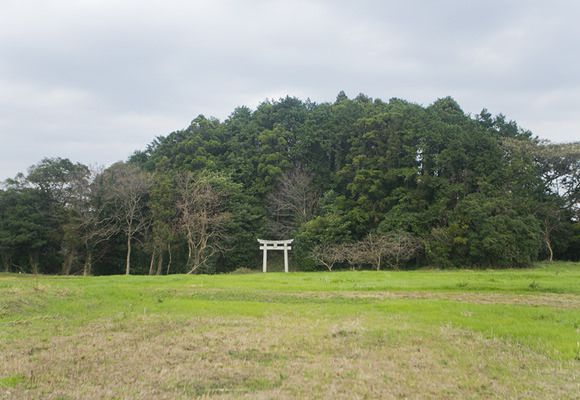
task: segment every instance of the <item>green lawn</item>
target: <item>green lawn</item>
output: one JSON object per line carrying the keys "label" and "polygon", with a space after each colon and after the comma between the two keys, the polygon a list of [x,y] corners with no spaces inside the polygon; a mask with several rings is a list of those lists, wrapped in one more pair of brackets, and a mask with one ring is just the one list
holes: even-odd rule
{"label": "green lawn", "polygon": [[145,276],[71,277],[0,274],[0,399],[183,398],[498,398],[579,399],[580,387],[580,263],[555,263],[526,270],[354,272],[226,275],[210,276]]}

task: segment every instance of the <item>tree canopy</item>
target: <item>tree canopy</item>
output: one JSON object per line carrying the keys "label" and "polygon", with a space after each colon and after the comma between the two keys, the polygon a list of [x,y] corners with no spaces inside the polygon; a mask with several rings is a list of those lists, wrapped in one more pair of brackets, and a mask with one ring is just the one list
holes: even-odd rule
{"label": "tree canopy", "polygon": [[[31,168],[27,174],[5,182],[0,194],[0,253],[4,270],[74,273],[121,273],[220,272],[259,264],[256,237],[295,238],[295,260],[302,269],[352,267],[346,257],[324,255],[331,251],[354,255],[353,246],[367,246],[374,241],[385,248],[373,258],[386,261],[400,250],[403,237],[414,251],[392,263],[398,267],[491,267],[526,266],[538,259],[580,259],[580,143],[558,144],[543,142],[502,115],[493,116],[485,109],[478,115],[467,115],[453,98],[445,97],[426,107],[395,98],[385,101],[361,95],[351,99],[341,92],[334,103],[315,103],[291,97],[261,103],[254,111],[241,106],[223,121],[198,115],[187,128],[154,139],[144,150],[135,152],[128,160],[98,172],[65,159],[47,158]],[[357,267],[379,268],[381,263],[368,256],[357,260]]]}

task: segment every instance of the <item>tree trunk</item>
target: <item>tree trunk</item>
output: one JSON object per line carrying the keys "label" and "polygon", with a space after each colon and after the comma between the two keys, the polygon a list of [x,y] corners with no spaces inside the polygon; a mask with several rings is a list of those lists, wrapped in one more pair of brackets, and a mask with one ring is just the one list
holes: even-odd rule
{"label": "tree trunk", "polygon": [[2,262],[4,270],[4,272],[10,272],[10,265],[11,261],[9,256],[4,254],[2,256]]}
{"label": "tree trunk", "polygon": [[546,244],[549,254],[549,256],[548,261],[551,262],[553,261],[553,251],[550,239],[548,238],[550,237],[545,237],[545,240]]}
{"label": "tree trunk", "polygon": [[196,272],[207,260],[206,254],[208,237],[203,233],[202,238],[194,250],[193,259],[194,257],[193,264],[189,267],[191,268],[188,274],[192,274]]}
{"label": "tree trunk", "polygon": [[153,275],[154,273],[155,255],[156,252],[155,249],[154,249],[151,256],[150,262],[149,275]]}
{"label": "tree trunk", "polygon": [[126,264],[126,269],[125,274],[128,275],[130,274],[130,268],[131,248],[131,235],[129,232],[127,235],[127,245]]}
{"label": "tree trunk", "polygon": [[89,251],[87,251],[87,255],[85,261],[83,269],[83,275],[85,276],[89,276],[92,272],[92,253]]}
{"label": "tree trunk", "polygon": [[75,257],[75,251],[72,249],[68,251],[63,262],[61,273],[61,274],[66,275],[70,275],[72,267],[73,262]]}
{"label": "tree trunk", "polygon": [[157,266],[156,275],[160,275],[162,274],[163,264],[163,252],[160,252],[160,254],[158,258]]}
{"label": "tree trunk", "polygon": [[193,261],[192,263],[193,250],[193,246],[192,239],[191,241],[188,237],[188,257],[186,262],[186,266],[189,271],[188,273],[189,273],[193,272],[192,267]]}
{"label": "tree trunk", "polygon": [[166,273],[168,276],[170,272],[171,262],[172,264],[172,259],[171,244],[168,244],[168,251],[169,259],[167,267]]}
{"label": "tree trunk", "polygon": [[546,218],[544,222],[544,233],[543,231],[544,236],[544,240],[549,253],[549,256],[548,261],[551,262],[553,261],[553,251],[550,238],[550,231],[551,231],[548,227],[548,219]]}
{"label": "tree trunk", "polygon": [[29,260],[32,274],[38,274],[39,271],[38,266],[39,268],[38,258],[38,257],[39,256],[30,254],[29,256]]}
{"label": "tree trunk", "polygon": [[188,258],[188,262],[187,266],[188,270],[187,274],[192,274],[198,269],[199,265],[199,249],[192,249],[191,251],[192,255]]}

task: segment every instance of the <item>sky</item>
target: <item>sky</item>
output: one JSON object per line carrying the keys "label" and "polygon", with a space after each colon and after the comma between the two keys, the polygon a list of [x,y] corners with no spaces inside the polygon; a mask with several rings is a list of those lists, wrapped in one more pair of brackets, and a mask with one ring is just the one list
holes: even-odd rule
{"label": "sky", "polygon": [[484,107],[494,114],[502,113],[539,137],[557,142],[580,141],[580,1],[410,0],[406,1],[196,0],[0,0],[0,180],[13,176],[46,157],[61,157],[91,165],[108,165],[146,147],[154,138],[186,127],[199,114],[224,119],[239,105],[255,108],[260,102],[289,95],[318,102],[334,101],[341,89],[351,98],[361,93],[385,100],[396,97],[427,106],[440,97],[453,96],[466,112],[476,114]]}

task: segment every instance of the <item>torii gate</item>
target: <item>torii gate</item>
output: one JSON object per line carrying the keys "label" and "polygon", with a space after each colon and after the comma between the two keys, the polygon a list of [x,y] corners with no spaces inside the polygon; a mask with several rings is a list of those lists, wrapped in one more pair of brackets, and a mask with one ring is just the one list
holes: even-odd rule
{"label": "torii gate", "polygon": [[286,273],[289,272],[288,251],[292,249],[290,245],[294,239],[282,240],[269,240],[257,239],[260,244],[260,250],[263,250],[263,273],[267,272],[267,250],[284,250],[284,269]]}

